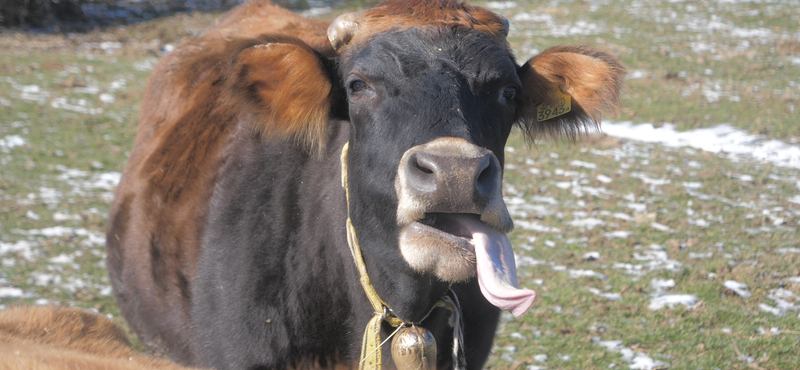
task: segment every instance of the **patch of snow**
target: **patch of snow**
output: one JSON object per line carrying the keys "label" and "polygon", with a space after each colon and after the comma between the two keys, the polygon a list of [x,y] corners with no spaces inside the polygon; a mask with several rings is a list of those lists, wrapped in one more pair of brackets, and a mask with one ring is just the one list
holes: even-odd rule
{"label": "patch of snow", "polygon": [[137,62],[133,65],[134,69],[138,71],[148,71],[153,70],[155,66],[158,62],[158,59],[154,58],[149,58],[144,60]]}
{"label": "patch of snow", "polygon": [[6,255],[10,253],[19,253],[27,260],[32,260],[37,253],[37,251],[33,248],[37,246],[37,244],[30,241],[25,240],[21,240],[14,243],[8,243],[0,242],[0,256]]}
{"label": "patch of snow", "polygon": [[22,290],[23,289],[12,287],[0,287],[0,299],[11,298],[22,298],[24,294]]}
{"label": "patch of snow", "polygon": [[101,287],[99,294],[102,296],[110,296],[113,292],[113,288],[110,286],[106,286],[102,288]]}
{"label": "patch of snow", "polygon": [[702,259],[709,258],[713,257],[713,252],[699,253],[693,252],[689,252],[687,256],[691,259]]}
{"label": "patch of snow", "polygon": [[539,265],[545,264],[545,262],[534,258],[529,256],[519,256],[515,254],[515,264],[517,268],[524,267],[531,267]]}
{"label": "patch of snow", "polygon": [[516,2],[510,1],[490,1],[485,4],[486,7],[490,9],[501,10],[505,10],[514,8],[517,6]]}
{"label": "patch of snow", "polygon": [[781,317],[785,315],[786,314],[779,309],[780,308],[773,307],[763,303],[758,304],[758,308],[765,312],[770,313],[776,316]]}
{"label": "patch of snow", "polygon": [[621,340],[612,340],[600,341],[598,337],[591,341],[602,347],[606,348],[607,351],[620,354],[622,361],[630,363],[629,368],[631,369],[646,370],[651,370],[668,366],[668,364],[653,359],[641,352],[635,352],[631,349],[623,346]]}
{"label": "patch of snow", "polygon": [[670,260],[666,252],[662,250],[646,250],[642,254],[636,253],[632,254],[635,261],[647,261],[643,264],[621,263],[615,263],[610,267],[617,269],[621,269],[626,275],[641,276],[649,272],[663,269],[669,271],[676,271],[683,265],[678,261]]}
{"label": "patch of snow", "polygon": [[600,253],[595,251],[591,251],[584,254],[583,253],[582,259],[585,260],[590,261],[594,261],[600,259]]}
{"label": "patch of snow", "polygon": [[772,289],[766,297],[767,299],[771,300],[776,304],[776,308],[781,312],[781,315],[785,315],[789,311],[795,312],[800,311],[800,305],[797,305],[789,301],[789,299],[795,299],[795,294],[791,290],[780,288],[776,289]]}
{"label": "patch of snow", "polygon": [[113,94],[107,93],[103,93],[98,96],[98,99],[102,102],[106,104],[109,104],[115,102],[115,98]]}
{"label": "patch of snow", "polygon": [[621,299],[621,294],[617,293],[604,293],[598,289],[597,288],[593,288],[589,287],[591,288],[587,288],[591,293],[600,297],[613,301],[617,301]]}
{"label": "patch of snow", "polygon": [[630,122],[613,123],[605,121],[601,124],[603,131],[609,135],[634,140],[661,144],[671,147],[687,146],[715,153],[725,152],[731,158],[735,160],[740,156],[748,156],[764,162],[769,162],[781,167],[800,168],[800,146],[787,144],[777,140],[767,140],[761,135],[752,135],[726,124],[719,125],[712,127],[680,132],[675,129],[675,125],[667,123],[660,127],[656,128],[651,124],[647,123],[635,125]]}
{"label": "patch of snow", "polygon": [[675,287],[676,283],[674,279],[667,279],[669,280],[661,279],[653,279],[649,285],[655,292],[662,292],[670,289]]}
{"label": "patch of snow", "polygon": [[581,269],[571,269],[567,271],[570,277],[574,279],[585,277],[592,278],[596,278],[601,280],[605,280],[607,278],[604,274],[596,272],[591,270]]}
{"label": "patch of snow", "polygon": [[601,341],[597,342],[597,346],[598,345],[605,348],[610,351],[619,351],[622,347],[623,340],[607,340],[605,341]]}
{"label": "patch of snow", "polygon": [[643,184],[654,186],[659,186],[669,184],[671,181],[665,178],[663,179],[657,179],[649,177],[647,174],[637,172],[635,173],[631,173],[630,177],[636,178],[642,180]]}
{"label": "patch of snow", "polygon": [[57,109],[64,109],[64,110],[92,115],[95,115],[103,113],[103,108],[95,108],[91,107],[88,101],[84,99],[71,99],[69,100],[65,97],[57,97],[52,100],[50,104],[51,107]]}
{"label": "patch of snow", "polygon": [[317,7],[315,8],[311,8],[300,13],[302,17],[310,17],[315,18],[330,13],[334,10],[330,7]]}
{"label": "patch of snow", "polygon": [[743,298],[748,298],[752,295],[747,285],[733,280],[728,280],[724,282],[723,286],[728,289],[732,291]]}
{"label": "patch of snow", "polygon": [[649,225],[654,229],[664,232],[673,232],[673,229],[666,225],[661,224],[656,222],[653,222]]}
{"label": "patch of snow", "polygon": [[37,286],[49,286],[59,284],[61,284],[62,280],[61,276],[55,275],[56,274],[42,273],[33,272],[29,275],[33,278],[33,283]]}
{"label": "patch of snow", "polygon": [[1,139],[0,140],[0,150],[4,153],[9,153],[11,149],[22,146],[23,146],[28,142],[24,138],[18,135],[8,135]]}
{"label": "patch of snow", "polygon": [[635,219],[632,217],[624,213],[618,213],[620,212],[612,214],[612,217],[623,220],[629,222],[633,222]]}
{"label": "patch of snow", "polygon": [[633,209],[635,213],[640,213],[646,211],[647,207],[647,205],[642,203],[635,203],[631,202],[626,205],[627,208],[632,209]]}
{"label": "patch of snow", "polygon": [[703,185],[702,183],[698,182],[684,182],[683,181],[682,186],[688,189],[700,189]]}
{"label": "patch of snow", "polygon": [[626,77],[627,80],[640,79],[645,77],[648,75],[645,71],[637,69],[633,69],[635,70],[630,71]]}
{"label": "patch of snow", "polygon": [[89,86],[74,87],[70,89],[71,92],[76,93],[80,93],[93,95],[97,94],[101,91],[100,90],[99,86],[93,85],[87,85]]}
{"label": "patch of snow", "polygon": [[687,222],[691,225],[692,225],[704,228],[710,226],[710,223],[704,219],[688,219]]}
{"label": "patch of snow", "polygon": [[580,167],[590,169],[596,169],[597,165],[593,163],[576,160],[570,161],[570,165],[576,167]]}
{"label": "patch of snow", "polygon": [[550,23],[554,23],[554,18],[551,14],[541,13],[535,13],[537,14],[529,13],[519,13],[511,18],[512,21],[519,22],[527,22]]}
{"label": "patch of snow", "polygon": [[56,303],[55,301],[51,301],[47,299],[43,298],[39,298],[33,303],[36,305],[40,306],[51,305]]}
{"label": "patch of snow", "polygon": [[[525,12],[519,13],[512,17],[512,21],[519,24],[526,29],[524,33],[525,37],[541,36],[564,37],[578,35],[595,35],[605,30],[601,25],[581,20],[564,24],[557,24],[553,16],[549,14],[539,13],[530,13]],[[541,25],[532,26],[524,23],[526,22],[541,23]]]}
{"label": "patch of snow", "polygon": [[557,228],[544,225],[539,223],[526,221],[522,220],[515,220],[514,225],[522,229],[528,230],[545,233],[561,233],[561,230]]}
{"label": "patch of snow", "polygon": [[600,219],[592,218],[586,218],[584,219],[575,219],[566,223],[570,226],[578,228],[585,228],[589,230],[593,229],[594,227],[603,225],[606,223]]}
{"label": "patch of snow", "polygon": [[613,179],[607,176],[600,174],[601,175],[597,175],[596,179],[602,183],[603,183],[607,184],[612,182],[613,180]]}
{"label": "patch of snow", "polygon": [[164,45],[161,51],[163,56],[164,55],[167,54],[175,50],[175,45],[170,43]]}
{"label": "patch of snow", "polygon": [[698,299],[697,295],[687,294],[667,294],[651,298],[648,309],[653,310],[659,310],[666,307],[671,309],[679,305],[684,305],[687,309],[691,309],[696,303]]}
{"label": "patch of snow", "polygon": [[661,361],[655,360],[647,355],[638,351],[635,356],[632,360],[629,369],[640,370],[651,370],[663,368],[669,365]]}
{"label": "patch of snow", "polygon": [[77,221],[80,221],[82,218],[78,215],[73,215],[67,212],[66,213],[56,212],[52,215],[54,223],[55,222]]}
{"label": "patch of snow", "polygon": [[33,220],[41,220],[41,216],[31,210],[28,210],[25,215],[26,218]]}
{"label": "patch of snow", "polygon": [[616,231],[609,232],[604,234],[605,237],[611,239],[626,239],[632,235],[633,235],[633,232],[629,231],[618,230]]}
{"label": "patch of snow", "polygon": [[121,172],[109,172],[97,174],[92,176],[89,182],[84,183],[84,187],[92,189],[104,189],[109,190],[115,188],[119,183],[121,179]]}

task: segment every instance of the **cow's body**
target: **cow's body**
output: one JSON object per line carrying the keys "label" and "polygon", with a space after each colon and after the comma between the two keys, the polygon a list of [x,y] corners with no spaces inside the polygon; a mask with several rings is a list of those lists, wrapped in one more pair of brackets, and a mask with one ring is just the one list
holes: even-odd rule
{"label": "cow's body", "polygon": [[137,352],[131,347],[122,331],[107,318],[78,308],[49,306],[39,307],[15,307],[0,311],[0,370],[70,370],[74,369],[91,370],[191,370],[166,360],[147,357]]}
{"label": "cow's body", "polygon": [[[504,235],[512,226],[500,194],[503,148],[515,121],[531,132],[569,132],[616,105],[621,68],[607,55],[580,48],[557,49],[527,66],[517,67],[506,43],[504,19],[482,9],[447,0],[432,3],[420,0],[385,3],[353,20],[336,21],[326,37],[327,23],[303,19],[265,2],[251,2],[234,9],[216,25],[163,58],[148,84],[136,141],[112,208],[108,233],[109,269],[120,307],[146,347],[184,363],[221,368],[357,367],[365,327],[375,310],[365,296],[348,242],[345,225],[349,215],[357,232],[367,271],[377,292],[398,318],[431,330],[439,346],[438,368],[450,367],[453,330],[448,324],[449,311],[430,308],[451,289],[462,303],[467,367],[480,368],[490,352],[500,307],[524,312],[522,300],[533,300],[532,293],[521,292],[522,298],[497,297],[517,290],[490,284],[516,281],[513,271],[475,280],[476,253],[468,234]],[[549,101],[550,83],[573,96],[573,112],[542,124],[532,122],[534,105]],[[349,209],[342,183],[341,149],[348,141]],[[489,253],[511,253],[507,247],[488,247]],[[383,338],[394,329],[384,323]],[[386,350],[385,366],[394,367]]]}

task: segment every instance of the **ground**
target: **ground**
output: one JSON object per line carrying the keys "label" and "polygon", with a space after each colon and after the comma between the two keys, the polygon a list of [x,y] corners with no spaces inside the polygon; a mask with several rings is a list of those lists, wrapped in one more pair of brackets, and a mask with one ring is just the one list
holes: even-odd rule
{"label": "ground", "polygon": [[[621,114],[601,126],[613,136],[591,135],[572,143],[542,140],[530,146],[515,133],[507,149],[505,197],[517,225],[511,236],[516,251],[521,285],[535,289],[540,295],[532,310],[520,319],[504,318],[489,367],[496,369],[591,368],[793,369],[800,361],[800,248],[797,244],[800,217],[800,159],[798,114],[800,87],[800,1],[574,1],[529,2],[521,1],[477,2],[505,15],[511,23],[510,40],[520,60],[556,44],[587,44],[610,50],[631,70]],[[0,37],[0,118],[0,305],[60,303],[95,309],[125,326],[114,301],[105,268],[104,232],[111,197],[132,144],[144,85],[158,58],[212,22],[218,14],[197,12],[172,15],[83,33],[53,34],[4,30]],[[329,19],[358,5],[338,5],[334,10],[317,3],[306,14]]]}

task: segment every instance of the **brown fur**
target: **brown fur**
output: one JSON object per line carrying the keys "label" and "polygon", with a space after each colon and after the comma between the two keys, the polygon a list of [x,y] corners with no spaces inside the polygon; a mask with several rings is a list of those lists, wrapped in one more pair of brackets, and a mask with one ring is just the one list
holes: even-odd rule
{"label": "brown fur", "polygon": [[[623,88],[625,69],[619,62],[607,53],[583,46],[557,46],[548,49],[530,60],[521,75],[524,103],[518,114],[529,137],[533,138],[540,133],[556,137],[565,134],[572,137],[588,126],[598,125],[604,114],[616,114],[619,108],[621,92]],[[539,104],[552,103],[550,90],[556,86],[572,98],[572,112],[540,123],[536,121],[536,109]]]}
{"label": "brown fur", "polygon": [[506,39],[507,32],[503,19],[496,14],[484,8],[470,5],[459,0],[432,1],[428,0],[395,0],[382,3],[364,12],[358,20],[358,31],[353,37],[350,47],[356,49],[374,35],[392,30],[401,30],[416,26],[435,26],[460,27],[471,29],[491,35],[498,44],[505,45],[506,49],[510,51]]}
{"label": "brown fur", "polygon": [[121,330],[105,317],[81,309],[51,306],[44,307],[17,307],[0,312],[0,370],[153,370],[157,369],[168,370],[188,369],[168,361],[143,356],[132,349]]}
{"label": "brown fur", "polygon": [[243,107],[245,111],[253,115],[254,127],[263,137],[293,140],[311,152],[321,152],[327,128],[328,114],[331,104],[330,100],[331,84],[320,65],[320,58],[310,47],[298,39],[282,37],[259,37],[252,41],[235,56],[230,78],[226,90],[232,94],[230,104]]}
{"label": "brown fur", "polygon": [[[253,106],[254,99],[278,97],[283,105],[272,110],[262,106],[260,124],[247,130],[260,130],[265,136],[292,137],[308,146],[318,145],[323,135],[329,106],[322,107],[325,96],[310,86],[324,87],[328,80],[315,73],[309,59],[309,45],[322,54],[333,55],[326,33],[329,22],[305,19],[266,1],[252,1],[235,8],[199,36],[166,55],[155,69],[148,82],[135,142],[111,211],[110,239],[109,262],[112,279],[116,280],[116,293],[124,314],[146,348],[187,358],[192,348],[170,348],[168,344],[186,342],[177,338],[192,336],[192,327],[176,324],[189,321],[190,283],[194,273],[208,205],[218,170],[224,162],[227,142],[236,131],[235,125],[245,105]],[[305,79],[292,84],[280,83],[277,91],[269,91],[271,80],[288,74],[286,70],[276,71],[270,76],[258,64],[266,58],[278,59],[276,53],[254,47],[260,43],[251,41],[261,34],[285,34],[297,37],[294,60],[311,69],[293,69],[293,77]],[[225,85],[249,86],[257,90],[248,97],[223,95]],[[231,70],[241,71],[249,66],[257,72],[245,74],[242,80],[231,80],[228,76]],[[156,321],[163,331],[147,333],[143,323]],[[304,112],[309,121],[300,121],[297,112]],[[288,50],[294,46],[283,45],[272,49]],[[297,99],[297,94],[310,93],[309,97]],[[169,315],[153,315],[152,312],[169,312]],[[307,110],[315,102],[319,109]],[[316,126],[308,126],[307,122],[317,122]]]}

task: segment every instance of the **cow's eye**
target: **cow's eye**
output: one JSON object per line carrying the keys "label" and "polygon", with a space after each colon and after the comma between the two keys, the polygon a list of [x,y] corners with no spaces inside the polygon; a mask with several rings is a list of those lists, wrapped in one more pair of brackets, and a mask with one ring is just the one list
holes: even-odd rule
{"label": "cow's eye", "polygon": [[369,85],[365,82],[360,80],[356,80],[351,83],[350,86],[351,91],[355,93],[361,92],[366,90],[369,89]]}
{"label": "cow's eye", "polygon": [[502,93],[503,97],[508,100],[511,101],[515,99],[518,90],[516,87],[512,86],[507,86],[509,87],[505,87]]}

